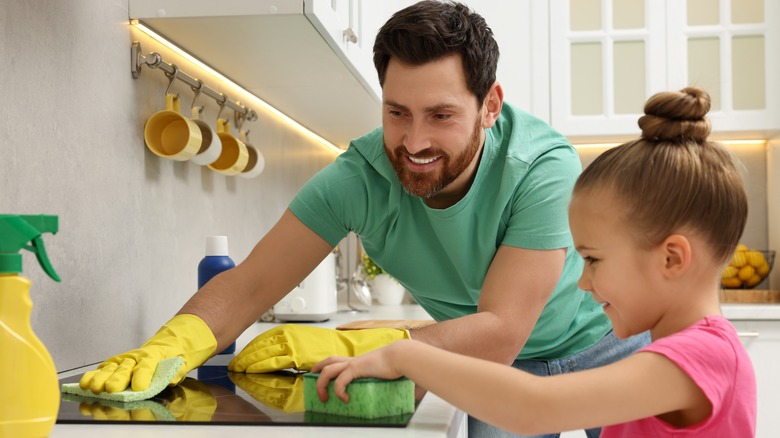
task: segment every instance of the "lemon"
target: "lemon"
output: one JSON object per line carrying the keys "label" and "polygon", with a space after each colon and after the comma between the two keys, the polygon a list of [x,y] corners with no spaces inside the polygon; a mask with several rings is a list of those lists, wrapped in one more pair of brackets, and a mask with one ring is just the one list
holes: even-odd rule
{"label": "lemon", "polygon": [[762,265],[767,263],[767,262],[764,256],[761,252],[754,250],[749,250],[745,252],[747,263],[756,268]]}
{"label": "lemon", "polygon": [[755,274],[747,280],[746,281],[746,285],[750,287],[752,287],[756,285],[762,281],[763,277],[756,274]]}
{"label": "lemon", "polygon": [[736,288],[740,287],[742,283],[740,279],[736,277],[729,277],[731,278],[726,278],[722,279],[722,286],[728,288]]}
{"label": "lemon", "polygon": [[733,255],[731,260],[730,265],[739,268],[741,268],[747,264],[747,260],[746,251],[735,251],[734,255]]}
{"label": "lemon", "polygon": [[767,275],[769,271],[769,267],[768,263],[764,260],[763,264],[756,266],[756,273],[762,277],[766,276]]}
{"label": "lemon", "polygon": [[728,265],[723,271],[722,274],[722,279],[726,279],[736,277],[739,271],[739,269],[733,266]]}
{"label": "lemon", "polygon": [[743,281],[747,281],[748,280],[755,275],[755,270],[754,266],[746,265],[739,269],[738,278]]}
{"label": "lemon", "polygon": [[738,244],[735,250],[738,251],[747,251],[748,249],[748,247],[746,245],[742,244]]}

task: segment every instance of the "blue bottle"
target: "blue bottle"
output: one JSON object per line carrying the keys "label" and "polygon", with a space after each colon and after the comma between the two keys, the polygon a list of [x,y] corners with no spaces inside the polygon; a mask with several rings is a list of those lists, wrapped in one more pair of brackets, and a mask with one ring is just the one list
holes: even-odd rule
{"label": "blue bottle", "polygon": [[[216,275],[231,268],[235,267],[235,263],[228,255],[228,243],[227,236],[208,236],[206,242],[206,255],[200,262],[198,266],[198,288],[201,288]],[[235,341],[218,354],[230,354],[235,353]]]}

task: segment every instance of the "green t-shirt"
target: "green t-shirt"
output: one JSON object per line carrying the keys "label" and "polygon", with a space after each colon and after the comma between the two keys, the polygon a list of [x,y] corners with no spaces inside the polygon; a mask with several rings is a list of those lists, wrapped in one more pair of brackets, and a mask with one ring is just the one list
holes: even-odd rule
{"label": "green t-shirt", "polygon": [[542,359],[561,358],[588,348],[602,338],[612,326],[590,294],[577,288],[583,262],[572,246],[567,210],[573,185],[581,170],[579,155],[567,140],[545,123],[505,102],[500,116],[494,126],[486,131],[486,140],[474,182],[465,197],[447,209],[428,208],[423,200],[404,191],[385,153],[381,127],[351,142],[349,149],[311,179],[291,202],[290,209],[301,221],[335,247],[352,230],[359,236],[366,252],[377,264],[401,282],[422,307],[438,322],[475,313],[484,279],[499,245],[541,250],[568,248],[563,274],[518,359]]}

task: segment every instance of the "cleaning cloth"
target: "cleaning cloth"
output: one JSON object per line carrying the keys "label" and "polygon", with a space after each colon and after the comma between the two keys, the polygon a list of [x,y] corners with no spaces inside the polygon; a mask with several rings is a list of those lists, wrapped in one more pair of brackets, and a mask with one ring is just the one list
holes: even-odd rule
{"label": "cleaning cloth", "polygon": [[163,404],[150,400],[143,400],[128,402],[122,402],[95,398],[94,397],[63,393],[62,400],[80,403],[89,403],[87,410],[80,408],[81,415],[92,415],[96,420],[135,421],[176,421],[175,416]]}
{"label": "cleaning cloth", "polygon": [[148,389],[141,391],[126,390],[112,393],[108,392],[95,393],[89,390],[85,390],[81,389],[78,383],[69,383],[61,385],[63,394],[74,394],[79,396],[107,400],[122,402],[130,402],[150,399],[163,391],[174,377],[180,367],[184,365],[184,360],[180,357],[174,357],[160,361],[152,378],[151,384]]}

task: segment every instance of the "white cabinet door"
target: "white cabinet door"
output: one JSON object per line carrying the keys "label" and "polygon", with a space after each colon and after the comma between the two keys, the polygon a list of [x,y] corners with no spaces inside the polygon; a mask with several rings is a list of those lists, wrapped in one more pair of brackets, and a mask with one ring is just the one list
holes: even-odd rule
{"label": "white cabinet door", "polygon": [[636,120],[643,112],[644,101],[657,91],[679,89],[689,85],[703,86],[711,95],[714,104],[710,114],[715,132],[777,130],[780,126],[780,83],[774,79],[780,76],[780,25],[780,2],[771,0],[572,0],[550,0],[551,123],[566,135],[581,138],[608,135],[634,137],[640,133]]}
{"label": "white cabinet door", "polygon": [[334,51],[353,72],[363,86],[372,92],[378,98],[382,94],[371,62],[373,37],[368,37],[372,30],[363,25],[364,19],[367,12],[363,0],[313,0],[304,2],[304,13],[314,26],[323,36]]}
{"label": "white cabinet door", "polygon": [[665,25],[664,4],[658,1],[626,0],[552,0],[550,6],[551,124],[567,136],[588,136],[623,135],[634,137],[639,134],[637,119],[643,112],[644,103],[649,96],[666,88]]}
{"label": "white cabinet door", "polygon": [[777,412],[780,407],[780,373],[777,368],[780,363],[780,321],[762,321],[732,320],[731,322],[736,328],[751,358],[756,373],[758,398],[757,438],[772,438],[780,436],[780,417]]}
{"label": "white cabinet door", "polygon": [[780,83],[777,79],[780,75],[780,2],[773,0],[690,0],[685,1],[668,1],[667,40],[669,69],[669,89],[681,88],[689,84],[703,87],[710,93],[712,100],[711,118],[714,131],[755,131],[780,128]]}

